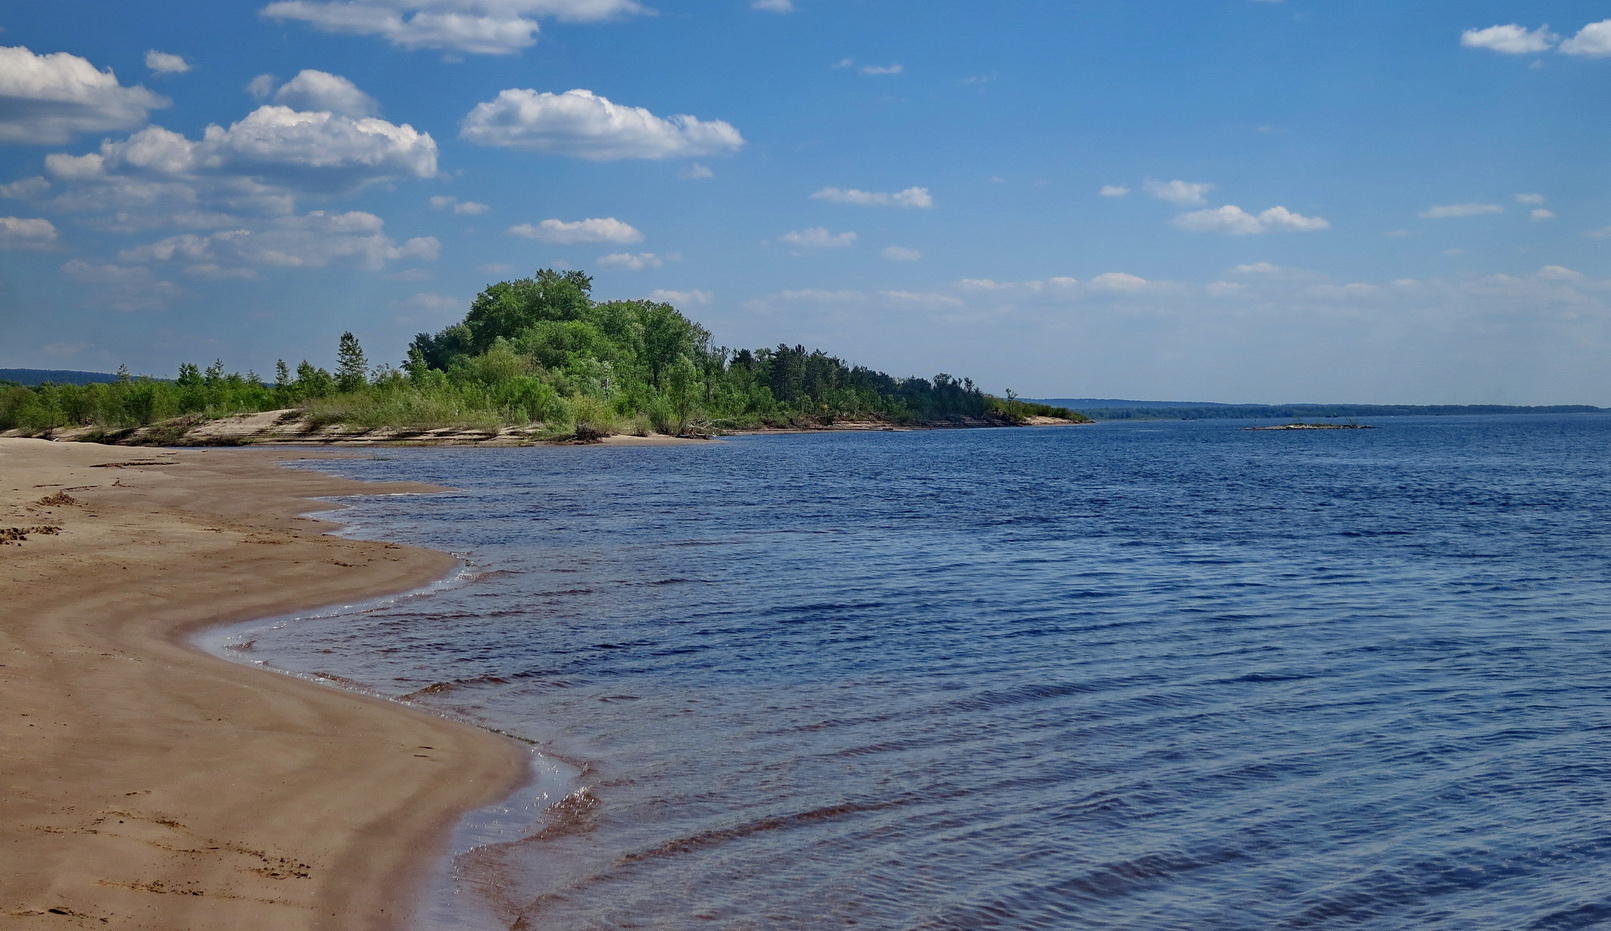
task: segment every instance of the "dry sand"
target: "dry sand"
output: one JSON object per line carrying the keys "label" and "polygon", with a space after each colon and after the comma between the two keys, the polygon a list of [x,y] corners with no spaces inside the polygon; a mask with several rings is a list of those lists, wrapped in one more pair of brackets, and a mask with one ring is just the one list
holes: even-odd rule
{"label": "dry sand", "polygon": [[402,918],[458,815],[510,792],[526,776],[527,754],[501,737],[409,709],[216,659],[185,645],[186,635],[205,625],[264,617],[404,590],[440,577],[454,565],[447,554],[321,535],[330,525],[296,516],[319,507],[304,496],[418,490],[425,486],[375,486],[277,466],[264,450],[166,451],[0,438],[0,528],[57,527],[0,548],[0,928],[276,929],[392,927]]}

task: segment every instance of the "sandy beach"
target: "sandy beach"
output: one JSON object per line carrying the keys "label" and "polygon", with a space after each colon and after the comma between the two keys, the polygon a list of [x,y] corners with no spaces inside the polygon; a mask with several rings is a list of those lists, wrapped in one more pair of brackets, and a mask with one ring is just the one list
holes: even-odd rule
{"label": "sandy beach", "polygon": [[264,617],[405,590],[439,577],[455,564],[447,554],[323,535],[331,524],[297,516],[322,507],[306,498],[364,492],[432,490],[424,486],[372,485],[276,466],[274,453],[247,450],[171,451],[0,439],[0,721],[0,928],[266,929],[395,927],[459,814],[511,791],[526,775],[525,751],[498,736],[396,705],[221,661],[187,646],[186,636],[207,625]]}

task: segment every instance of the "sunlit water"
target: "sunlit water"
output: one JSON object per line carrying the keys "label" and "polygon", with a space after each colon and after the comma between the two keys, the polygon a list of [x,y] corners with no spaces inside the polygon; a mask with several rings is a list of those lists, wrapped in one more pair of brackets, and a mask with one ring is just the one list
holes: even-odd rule
{"label": "sunlit water", "polygon": [[688,928],[1585,928],[1611,919],[1611,418],[1583,417],[1381,419],[1376,430],[1269,433],[1222,423],[1110,424],[1083,428],[773,436],[673,448],[397,449],[368,460],[314,464],[355,477],[440,482],[461,490],[437,496],[357,499],[352,532],[464,553],[472,573],[438,592],[252,634],[247,660],[343,677],[534,740],[545,776],[504,816],[460,836],[493,841],[458,859],[456,889],[427,906],[427,925],[545,929]]}

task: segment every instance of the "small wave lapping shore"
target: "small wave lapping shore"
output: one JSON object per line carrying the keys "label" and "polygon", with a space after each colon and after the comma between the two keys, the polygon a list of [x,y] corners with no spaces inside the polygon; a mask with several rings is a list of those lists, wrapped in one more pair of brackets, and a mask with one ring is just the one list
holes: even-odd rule
{"label": "small wave lapping shore", "polygon": [[187,646],[186,636],[203,626],[300,611],[416,587],[452,568],[447,554],[323,535],[328,526],[299,515],[317,507],[310,496],[430,490],[427,486],[379,486],[276,466],[269,454],[247,451],[145,451],[0,438],[0,530],[12,529],[0,551],[0,693],[6,696],[0,736],[0,924],[8,928],[113,927],[151,929],[360,929],[396,927],[456,817],[506,794],[526,777],[526,754],[496,735],[387,703],[224,662]]}

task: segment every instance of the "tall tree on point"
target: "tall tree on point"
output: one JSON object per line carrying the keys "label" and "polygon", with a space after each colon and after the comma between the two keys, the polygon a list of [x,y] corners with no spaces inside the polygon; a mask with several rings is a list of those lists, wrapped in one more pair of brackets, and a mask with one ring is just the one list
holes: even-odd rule
{"label": "tall tree on point", "polygon": [[356,391],[368,384],[368,369],[366,357],[355,335],[347,330],[340,338],[338,349],[338,367],[336,375],[337,388],[344,392]]}

